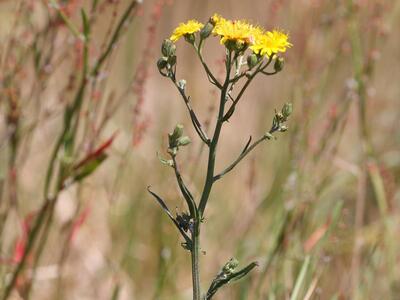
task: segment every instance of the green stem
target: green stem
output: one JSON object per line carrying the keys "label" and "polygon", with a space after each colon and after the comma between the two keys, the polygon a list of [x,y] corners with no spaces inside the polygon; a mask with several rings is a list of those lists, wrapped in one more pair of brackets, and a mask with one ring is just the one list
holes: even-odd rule
{"label": "green stem", "polygon": [[200,222],[199,220],[195,220],[192,236],[191,260],[192,268],[192,276],[193,296],[193,300],[201,300],[200,279],[199,261],[200,239]]}
{"label": "green stem", "polygon": [[216,152],[218,143],[223,123],[224,111],[230,79],[230,74],[232,62],[231,61],[232,57],[232,53],[228,52],[227,56],[226,67],[226,76],[225,81],[221,89],[220,103],[218,117],[212,140],[210,144],[209,151],[208,161],[207,172],[205,183],[199,205],[200,219],[203,215],[214,181],[214,175]]}

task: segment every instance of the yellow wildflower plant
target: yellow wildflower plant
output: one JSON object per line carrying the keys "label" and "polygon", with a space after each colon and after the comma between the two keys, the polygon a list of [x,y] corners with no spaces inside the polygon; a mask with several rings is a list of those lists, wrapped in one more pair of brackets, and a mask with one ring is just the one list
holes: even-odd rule
{"label": "yellow wildflower plant", "polygon": [[[199,272],[200,265],[201,229],[206,223],[204,219],[205,212],[215,182],[222,179],[226,174],[232,170],[254,149],[261,143],[275,138],[275,134],[286,132],[289,128],[286,124],[293,110],[292,104],[288,103],[284,104],[283,108],[272,117],[270,127],[264,128],[261,132],[261,136],[255,141],[250,139],[240,154],[219,173],[214,172],[217,162],[217,152],[223,127],[232,117],[243,100],[244,93],[256,76],[272,76],[282,71],[284,66],[284,58],[279,56],[279,52],[285,52],[291,45],[288,41],[288,35],[277,30],[269,31],[243,20],[228,20],[215,13],[204,25],[194,20],[182,23],[177,27],[170,38],[163,41],[161,48],[161,56],[157,62],[157,67],[160,74],[171,82],[183,99],[195,133],[207,152],[208,160],[204,161],[205,171],[203,175],[204,185],[202,192],[195,198],[190,190],[191,186],[186,186],[177,165],[177,157],[184,147],[190,144],[191,139],[184,134],[183,126],[178,124],[172,132],[168,134],[168,145],[165,151],[171,157],[167,158],[159,157],[161,163],[174,169],[175,175],[182,197],[186,204],[181,214],[172,215],[165,200],[148,188],[149,193],[153,196],[177,229],[182,239],[182,245],[184,249],[190,252],[192,271],[192,300],[200,300],[204,294],[210,300],[222,285],[235,279],[239,273],[244,276],[257,266],[257,262],[252,262],[237,272],[232,272],[238,265],[237,259],[231,259],[222,267],[213,280],[208,290],[202,290],[201,280]],[[181,77],[177,64],[179,54],[174,43],[183,36],[195,53],[205,72],[205,77],[216,91],[216,107],[219,107],[218,111],[211,111],[209,118],[215,120],[213,128],[208,127],[200,118],[192,106],[186,79]],[[203,55],[204,46],[210,36],[218,39],[225,53],[224,62],[224,76],[218,76],[207,63]],[[226,280],[221,283],[222,274]]]}
{"label": "yellow wildflower plant", "polygon": [[186,23],[180,23],[179,25],[174,31],[170,38],[171,41],[175,42],[179,40],[182,36],[184,36],[198,32],[202,29],[204,25],[196,20],[190,20]]}
{"label": "yellow wildflower plant", "polygon": [[272,54],[276,54],[280,52],[283,53],[287,51],[285,50],[293,45],[288,41],[288,35],[283,32],[276,30],[271,31],[267,31],[265,34],[258,35],[254,42],[254,44],[249,47],[253,52],[259,55],[263,56],[268,55],[266,56],[271,56]]}

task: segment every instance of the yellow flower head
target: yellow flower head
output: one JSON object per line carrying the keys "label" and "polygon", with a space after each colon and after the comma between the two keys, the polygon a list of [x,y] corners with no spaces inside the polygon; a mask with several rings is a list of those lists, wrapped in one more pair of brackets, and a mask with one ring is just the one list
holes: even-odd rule
{"label": "yellow flower head", "polygon": [[217,15],[212,18],[217,21],[213,30],[213,33],[221,37],[220,44],[225,44],[228,42],[235,42],[243,45],[245,44],[249,45],[252,41],[254,27],[245,21],[242,20],[234,21],[227,20]]}
{"label": "yellow flower head", "polygon": [[277,30],[273,30],[272,32],[268,31],[266,33],[258,35],[255,40],[253,45],[250,46],[250,48],[253,52],[262,56],[266,55],[270,56],[279,52],[284,53],[286,49],[291,47],[292,45],[288,40],[288,35],[282,32]]}
{"label": "yellow flower head", "polygon": [[170,38],[173,42],[175,42],[181,38],[183,36],[190,34],[192,34],[199,31],[203,28],[203,24],[195,20],[190,20],[186,23],[180,23],[179,25],[174,31]]}

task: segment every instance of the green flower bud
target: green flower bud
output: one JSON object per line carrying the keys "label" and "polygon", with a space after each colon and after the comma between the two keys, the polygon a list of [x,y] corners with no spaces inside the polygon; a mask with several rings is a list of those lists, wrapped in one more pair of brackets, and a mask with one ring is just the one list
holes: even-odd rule
{"label": "green flower bud", "polygon": [[185,146],[191,143],[191,141],[189,137],[187,136],[182,136],[184,137],[180,137],[177,141],[177,146]]}
{"label": "green flower bud", "polygon": [[194,44],[195,40],[195,35],[193,34],[185,34],[184,37],[186,41],[192,44]]}
{"label": "green flower bud", "polygon": [[184,126],[181,124],[177,124],[171,136],[171,137],[176,140],[181,137],[182,137],[183,133]]}
{"label": "green flower bud", "polygon": [[175,55],[176,51],[176,47],[174,43],[170,40],[169,39],[165,39],[162,44],[161,51],[162,53],[165,57],[169,57]]}
{"label": "green flower bud", "polygon": [[229,40],[225,42],[225,46],[228,50],[235,51],[236,51],[235,46],[236,48],[236,42],[231,40]]}
{"label": "green flower bud", "polygon": [[175,65],[177,60],[177,59],[176,55],[175,55],[168,57],[168,62],[171,67]]}
{"label": "green flower bud", "polygon": [[282,114],[285,119],[286,119],[291,115],[293,110],[293,106],[292,103],[285,103],[281,111]]}
{"label": "green flower bud", "polygon": [[173,132],[173,133],[168,134],[169,143],[168,152],[169,153],[174,156],[176,155],[178,151],[180,146],[184,146],[188,145],[191,141],[189,137],[185,136],[183,136],[183,125],[179,124],[177,124]]}
{"label": "green flower bud", "polygon": [[284,65],[284,59],[280,57],[279,57],[275,60],[274,67],[275,72],[279,72],[283,69]]}
{"label": "green flower bud", "polygon": [[161,71],[167,67],[168,63],[168,59],[165,57],[160,58],[157,62],[157,66],[160,71]]}
{"label": "green flower bud", "polygon": [[214,25],[210,22],[212,21],[210,21],[206,23],[203,27],[200,32],[200,35],[201,39],[205,39],[209,37],[214,27]]}
{"label": "green flower bud", "polygon": [[249,55],[247,58],[247,64],[250,70],[251,69],[259,62],[259,59],[257,55],[253,53],[254,54]]}

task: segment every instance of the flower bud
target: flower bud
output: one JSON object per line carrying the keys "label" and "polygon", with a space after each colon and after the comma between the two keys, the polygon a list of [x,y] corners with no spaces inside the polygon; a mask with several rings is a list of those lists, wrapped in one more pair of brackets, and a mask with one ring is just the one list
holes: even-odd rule
{"label": "flower bud", "polygon": [[284,59],[280,57],[279,57],[275,60],[274,67],[275,72],[279,72],[283,69],[284,65]]}
{"label": "flower bud", "polygon": [[205,39],[209,37],[214,27],[214,26],[211,21],[210,19],[210,21],[206,23],[203,27],[200,32],[200,37],[201,39]]}
{"label": "flower bud", "polygon": [[259,62],[259,60],[256,54],[252,53],[254,54],[252,54],[247,57],[247,64],[250,70],[251,69]]}
{"label": "flower bud", "polygon": [[222,17],[220,15],[216,14],[214,14],[209,20],[209,21],[214,27],[220,20],[221,22]]}
{"label": "flower bud", "polygon": [[165,57],[160,58],[157,62],[157,66],[160,71],[161,71],[167,67],[168,63],[168,59]]}
{"label": "flower bud", "polygon": [[281,111],[282,114],[285,119],[286,119],[291,115],[293,110],[293,106],[292,103],[285,103]]}
{"label": "flower bud", "polygon": [[191,141],[189,137],[187,136],[182,136],[184,137],[180,137],[177,141],[177,146],[185,146],[191,143]]}
{"label": "flower bud", "polygon": [[225,46],[228,50],[232,51],[236,51],[236,42],[231,40],[229,40],[225,42]]}
{"label": "flower bud", "polygon": [[191,33],[189,34],[185,34],[185,36],[184,36],[186,41],[190,43],[190,44],[194,44],[195,40],[195,35]]}
{"label": "flower bud", "polygon": [[177,124],[171,136],[174,140],[176,140],[181,137],[182,137],[183,133],[183,128],[184,128],[182,124]]}
{"label": "flower bud", "polygon": [[165,39],[162,44],[161,51],[162,53],[165,57],[169,57],[175,55],[176,51],[176,47],[174,43],[170,40],[169,39]]}
{"label": "flower bud", "polygon": [[177,59],[176,55],[171,55],[173,56],[168,57],[168,63],[169,63],[171,67],[175,65],[177,60]]}
{"label": "flower bud", "polygon": [[169,142],[168,151],[172,156],[176,155],[178,151],[180,146],[184,146],[189,145],[191,141],[189,137],[185,136],[183,136],[183,125],[179,124],[177,124],[173,132],[173,133],[168,134],[168,138]]}

